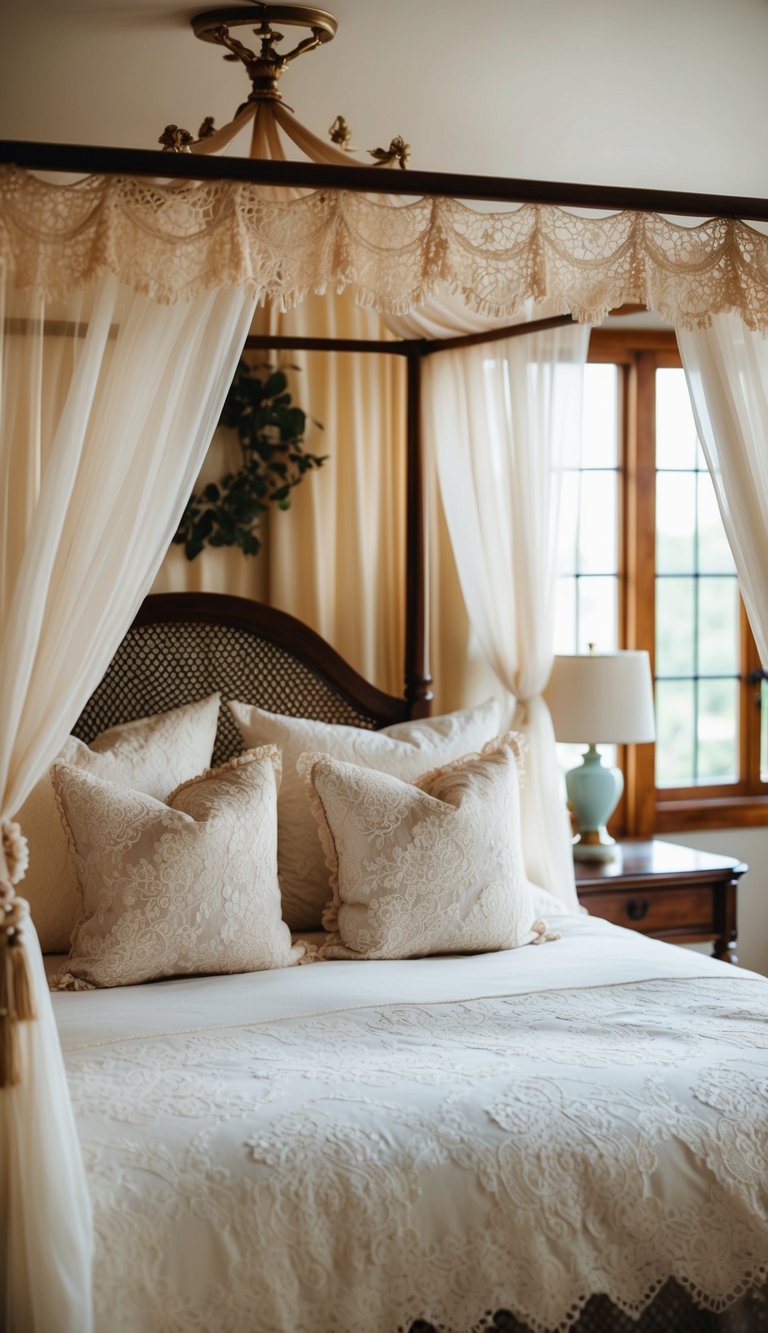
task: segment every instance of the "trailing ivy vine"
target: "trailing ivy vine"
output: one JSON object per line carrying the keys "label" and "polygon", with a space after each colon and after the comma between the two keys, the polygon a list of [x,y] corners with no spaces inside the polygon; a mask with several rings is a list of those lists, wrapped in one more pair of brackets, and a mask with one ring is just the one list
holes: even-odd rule
{"label": "trailing ivy vine", "polygon": [[257,555],[261,545],[259,526],[271,503],[284,510],[289,508],[291,492],[308,472],[321,467],[326,458],[306,452],[303,444],[308,415],[293,402],[285,371],[269,365],[251,366],[241,361],[226,399],[218,425],[237,429],[243,459],[241,468],[191,494],[173,541],[184,546],[187,559],[194,560],[205,547],[239,546],[246,555]]}

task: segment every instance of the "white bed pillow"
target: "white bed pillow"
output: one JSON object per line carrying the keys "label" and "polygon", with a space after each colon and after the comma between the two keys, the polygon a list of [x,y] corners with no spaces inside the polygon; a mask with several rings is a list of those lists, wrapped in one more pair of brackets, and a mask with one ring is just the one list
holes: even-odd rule
{"label": "white bed pillow", "polygon": [[485,747],[481,755],[468,756],[422,777],[415,785],[322,755],[303,755],[298,765],[306,780],[330,874],[333,898],[322,919],[332,936],[320,952],[326,958],[398,959],[442,953],[472,953],[514,948],[530,941],[535,913],[522,855],[518,779],[519,752],[515,737],[511,734]]}
{"label": "white bed pillow", "polygon": [[[120,725],[101,733],[88,745],[71,736],[56,758],[106,781],[116,782],[162,800],[177,785],[202,772],[210,763],[216,735],[220,698],[218,693],[194,703]],[[57,807],[49,772],[38,782],[16,817],[29,844],[30,864],[19,893],[28,900],[43,952],[66,952],[81,907],[75,869]]]}
{"label": "white bed pillow", "polygon": [[178,787],[164,803],[125,787],[103,781],[69,764],[54,764],[52,782],[75,856],[83,906],[63,972],[51,980],[53,989],[83,989],[128,985],[169,976],[245,972],[284,967],[300,960],[305,948],[292,945],[288,927],[282,922],[277,871],[277,795],[281,765],[279,750],[271,746],[247,753]]}
{"label": "white bed pillow", "polygon": [[401,723],[375,731],[271,713],[254,706],[233,702],[229,706],[247,748],[274,743],[283,752],[283,779],[278,800],[278,859],[284,918],[292,930],[320,929],[323,910],[330,898],[329,879],[314,820],[309,808],[305,784],[295,768],[300,755],[306,752],[323,752],[343,761],[392,775],[410,783],[426,772],[479,749],[499,732],[499,703],[492,698],[478,706],[438,717]]}

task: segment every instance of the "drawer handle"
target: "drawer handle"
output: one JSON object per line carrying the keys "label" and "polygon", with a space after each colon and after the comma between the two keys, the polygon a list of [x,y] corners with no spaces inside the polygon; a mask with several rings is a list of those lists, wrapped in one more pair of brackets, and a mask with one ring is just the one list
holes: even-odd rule
{"label": "drawer handle", "polygon": [[632,899],[627,903],[627,914],[632,921],[638,922],[644,920],[648,913],[650,906],[650,902],[646,899],[639,901]]}

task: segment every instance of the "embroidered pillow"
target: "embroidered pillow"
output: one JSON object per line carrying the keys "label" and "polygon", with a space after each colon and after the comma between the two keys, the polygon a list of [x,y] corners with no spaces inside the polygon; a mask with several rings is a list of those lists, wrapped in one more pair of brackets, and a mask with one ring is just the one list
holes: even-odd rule
{"label": "embroidered pillow", "polygon": [[289,930],[281,918],[277,865],[276,805],[281,763],[276,747],[267,747],[244,754],[178,787],[165,804],[143,794],[100,780],[68,764],[56,763],[53,769],[53,785],[72,844],[83,900],[83,913],[75,929],[65,971],[52,980],[53,989],[82,989],[127,985],[167,976],[243,972],[288,966],[303,956],[304,946],[292,946]]}
{"label": "embroidered pillow", "polygon": [[[90,746],[70,736],[57,759],[101,778],[130,787],[162,800],[178,784],[202,772],[210,763],[216,735],[220,696],[216,693],[198,702],[112,728],[96,737]],[[58,812],[49,772],[37,784],[16,817],[29,844],[30,862],[21,893],[29,902],[43,952],[66,952],[81,906],[74,865]]]}
{"label": "embroidered pillow", "polygon": [[252,706],[234,702],[229,705],[247,748],[271,743],[279,746],[283,754],[283,779],[278,800],[279,848],[279,868],[284,918],[292,930],[319,930],[322,912],[330,897],[328,875],[303,782],[295,768],[301,753],[319,751],[361,767],[380,771],[410,782],[432,769],[477,750],[499,732],[499,704],[494,698],[481,705],[443,716],[398,724],[374,731],[270,713]]}
{"label": "embroidered pillow", "polygon": [[511,734],[487,746],[481,755],[472,755],[420,778],[417,786],[322,755],[304,755],[300,761],[330,872],[333,898],[322,920],[332,936],[320,952],[327,958],[399,959],[441,953],[470,953],[516,948],[544,929],[537,924],[522,855],[516,738]]}

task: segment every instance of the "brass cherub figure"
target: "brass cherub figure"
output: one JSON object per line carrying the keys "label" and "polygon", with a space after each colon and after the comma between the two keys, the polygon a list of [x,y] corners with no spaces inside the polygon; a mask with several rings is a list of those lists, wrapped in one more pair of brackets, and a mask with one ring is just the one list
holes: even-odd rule
{"label": "brass cherub figure", "polygon": [[331,142],[337,145],[344,151],[351,152],[355,150],[350,147],[351,131],[345,119],[342,115],[338,115],[328,131]]}
{"label": "brass cherub figure", "polygon": [[166,126],[158,141],[163,147],[162,152],[190,153],[193,136],[189,131],[174,124]]}
{"label": "brass cherub figure", "polygon": [[368,151],[376,160],[376,165],[386,166],[393,162],[397,161],[401,169],[406,169],[410,158],[410,145],[405,142],[402,136],[398,135],[392,139],[387,149],[377,148]]}
{"label": "brass cherub figure", "polygon": [[322,42],[318,31],[313,29],[313,35],[300,41],[290,52],[280,53],[274,50],[275,43],[283,40],[283,34],[272,29],[265,19],[255,33],[261,38],[261,48],[258,55],[232,36],[226,24],[221,24],[213,30],[213,34],[218,43],[226,47],[230,53],[224,59],[241,61],[252,80],[261,79],[267,74],[276,80],[287,65],[303,52],[316,48]]}

